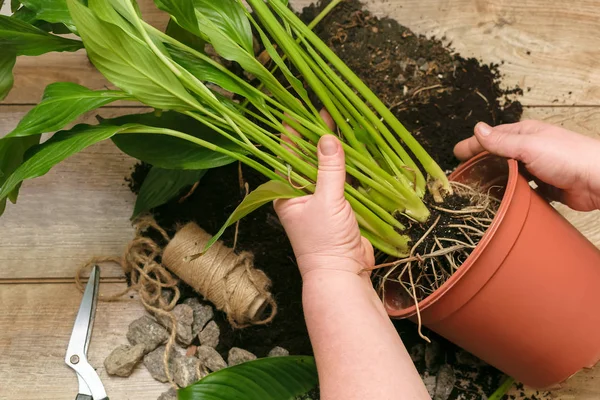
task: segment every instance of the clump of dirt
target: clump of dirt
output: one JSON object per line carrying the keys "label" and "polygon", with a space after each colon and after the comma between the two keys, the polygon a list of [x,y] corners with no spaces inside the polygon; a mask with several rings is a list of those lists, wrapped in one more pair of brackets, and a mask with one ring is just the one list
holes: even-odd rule
{"label": "clump of dirt", "polygon": [[[519,121],[522,110],[521,104],[511,98],[521,90],[502,88],[499,66],[483,64],[475,59],[464,59],[441,41],[420,36],[390,19],[376,19],[355,0],[348,0],[339,6],[314,30],[375,92],[417,138],[444,170],[451,170],[459,164],[451,152],[455,143],[472,135],[474,125],[481,120],[495,125]],[[272,206],[266,206],[253,213],[240,222],[236,249],[255,253],[255,265],[269,276],[273,284],[272,291],[278,304],[279,312],[272,324],[233,331],[222,314],[215,316],[221,328],[220,352],[233,346],[247,349],[262,358],[273,346],[282,346],[294,354],[311,355],[312,351],[302,313],[301,280],[289,242]],[[253,190],[267,179],[251,169],[233,164],[207,172],[192,195],[181,203],[177,200],[155,209],[154,214],[159,224],[173,232],[177,224],[194,221],[210,233],[215,233],[244,197],[245,189],[240,184],[240,174]],[[464,352],[433,333],[424,330],[436,352],[435,362],[415,357],[415,362],[420,372],[432,374],[444,363],[452,365],[461,382],[454,389],[450,399],[480,399],[483,393],[490,395],[501,383],[502,373],[480,362],[464,363]],[[393,321],[409,351],[423,345],[414,324],[408,321]],[[147,172],[147,166],[139,165],[132,176],[130,186],[137,191]],[[306,8],[301,15],[305,21],[312,20],[321,9],[321,5]],[[234,229],[229,229],[222,238],[227,245],[233,246]],[[183,297],[194,295],[190,288],[184,288]]]}

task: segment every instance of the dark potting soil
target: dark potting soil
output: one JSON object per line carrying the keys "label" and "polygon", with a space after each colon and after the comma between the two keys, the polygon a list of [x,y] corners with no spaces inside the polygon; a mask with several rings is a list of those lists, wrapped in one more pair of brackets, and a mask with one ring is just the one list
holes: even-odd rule
{"label": "dark potting soil", "polygon": [[[338,7],[314,30],[376,93],[416,137],[443,169],[450,170],[459,165],[452,152],[455,143],[471,135],[476,122],[484,121],[494,125],[519,121],[522,110],[520,103],[511,99],[520,89],[503,89],[498,65],[486,65],[473,58],[465,59],[438,40],[417,35],[393,20],[375,18],[355,0],[348,0]],[[236,249],[253,251],[256,265],[272,279],[272,290],[278,305],[278,315],[270,325],[234,330],[229,326],[224,315],[218,313],[216,318],[221,330],[219,349],[223,354],[232,346],[244,348],[262,358],[275,346],[282,346],[295,355],[311,355],[312,351],[302,313],[301,282],[290,245],[272,207],[266,205],[240,222]],[[435,374],[443,363],[452,364],[458,379],[450,399],[481,399],[483,394],[489,395],[500,385],[503,375],[426,329],[424,333],[434,342],[427,346],[418,336],[415,325],[408,321],[393,321],[421,374]],[[194,221],[210,233],[215,233],[243,198],[246,190],[240,184],[239,165],[233,164],[207,172],[192,195],[181,203],[177,200],[153,210],[157,221],[173,234],[178,224]],[[243,179],[253,189],[265,181],[264,177],[249,168],[241,167]],[[136,168],[130,179],[130,186],[136,192],[148,171],[148,166],[142,164]],[[302,19],[311,21],[323,6],[310,6],[303,11]],[[229,229],[222,238],[227,245],[233,246],[234,229]],[[184,287],[182,296],[194,296],[193,291]]]}

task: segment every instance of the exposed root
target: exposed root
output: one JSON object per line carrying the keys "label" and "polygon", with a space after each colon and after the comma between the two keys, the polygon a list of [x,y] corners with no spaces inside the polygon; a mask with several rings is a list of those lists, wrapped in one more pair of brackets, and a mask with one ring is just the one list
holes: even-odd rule
{"label": "exposed root", "polygon": [[421,332],[421,316],[419,302],[441,287],[463,264],[489,228],[501,202],[488,193],[483,193],[465,185],[451,182],[454,193],[464,199],[468,199],[468,205],[460,209],[453,209],[439,205],[431,205],[438,215],[432,224],[413,246],[408,257],[377,265],[370,270],[377,270],[374,276],[379,294],[383,297],[385,283],[389,281],[399,283],[408,297],[415,303],[419,335],[425,340],[429,340]]}

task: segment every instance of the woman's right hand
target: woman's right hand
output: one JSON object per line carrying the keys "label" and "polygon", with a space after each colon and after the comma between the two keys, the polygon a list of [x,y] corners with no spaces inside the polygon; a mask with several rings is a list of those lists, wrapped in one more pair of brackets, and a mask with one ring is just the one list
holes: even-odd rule
{"label": "woman's right hand", "polygon": [[518,160],[523,163],[530,174],[534,177],[544,195],[552,200],[559,201],[576,210],[585,211],[600,209],[600,141],[562,128],[537,121],[525,121],[492,127],[484,123],[476,124],[474,136],[457,144],[454,149],[456,157],[464,161],[485,150],[497,155]]}

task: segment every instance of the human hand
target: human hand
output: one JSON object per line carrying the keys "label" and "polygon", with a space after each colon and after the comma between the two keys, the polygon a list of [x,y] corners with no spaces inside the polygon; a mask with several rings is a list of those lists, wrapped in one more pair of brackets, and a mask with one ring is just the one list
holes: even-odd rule
{"label": "human hand", "polygon": [[292,199],[275,201],[275,209],[291,242],[303,278],[310,272],[316,270],[336,270],[360,274],[363,269],[374,266],[374,251],[369,241],[361,236],[356,218],[350,205],[344,197],[344,185],[346,181],[345,158],[344,151],[338,139],[332,135],[324,135],[318,143],[318,172],[316,188],[314,194]]}
{"label": "human hand", "polygon": [[576,133],[562,128],[536,121],[524,121],[513,124],[500,125],[493,128],[484,123],[476,124],[474,136],[457,144],[454,149],[455,156],[461,160],[466,160],[485,150],[497,155],[518,160],[523,163],[529,173],[532,174],[539,186],[540,191],[549,199],[559,201],[576,210],[589,211],[600,208],[600,165],[597,160],[600,154],[600,141]]}

